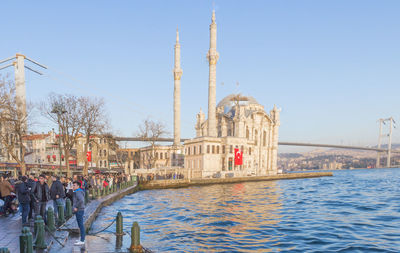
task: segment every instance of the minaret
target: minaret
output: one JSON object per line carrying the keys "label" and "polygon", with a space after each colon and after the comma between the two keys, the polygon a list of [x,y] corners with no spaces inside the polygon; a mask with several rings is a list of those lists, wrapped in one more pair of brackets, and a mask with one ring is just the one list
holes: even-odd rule
{"label": "minaret", "polygon": [[173,74],[174,72],[174,141],[173,145],[175,146],[179,146],[180,144],[180,82],[182,74],[182,70],[180,64],[180,54],[179,33],[177,28],[176,35],[176,43],[174,48],[175,50],[175,60]]}
{"label": "minaret", "polygon": [[212,14],[212,22],[210,26],[210,47],[207,56],[209,63],[209,83],[208,106],[208,136],[217,137],[216,118],[216,64],[219,58],[219,55],[216,49],[217,35],[217,26],[215,20],[215,9]]}

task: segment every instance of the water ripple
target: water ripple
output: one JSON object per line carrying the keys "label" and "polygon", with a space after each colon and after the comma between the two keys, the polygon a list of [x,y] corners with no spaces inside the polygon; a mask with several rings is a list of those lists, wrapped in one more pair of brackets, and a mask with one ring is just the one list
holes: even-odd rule
{"label": "water ripple", "polygon": [[[129,229],[133,221],[138,221],[141,226],[142,236],[142,244],[156,252],[330,252],[400,252],[400,169],[382,169],[380,170],[367,170],[335,171],[333,177],[262,182],[256,182],[177,189],[144,191],[126,197],[103,209],[93,226],[94,230],[109,222],[118,210],[124,214],[124,230]],[[108,228],[109,233],[115,231],[115,225]]]}

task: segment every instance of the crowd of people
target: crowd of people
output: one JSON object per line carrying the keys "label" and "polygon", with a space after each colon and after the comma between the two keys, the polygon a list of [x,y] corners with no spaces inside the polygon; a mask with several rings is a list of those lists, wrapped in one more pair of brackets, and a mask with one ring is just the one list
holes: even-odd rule
{"label": "crowd of people", "polygon": [[7,216],[11,214],[15,214],[19,211],[21,213],[23,226],[31,226],[34,219],[37,215],[42,216],[47,225],[47,210],[48,204],[53,204],[54,213],[56,220],[58,217],[58,207],[65,208],[65,199],[70,198],[72,205],[72,209],[75,214],[80,231],[81,238],[74,245],[83,245],[85,240],[85,230],[83,221],[85,205],[85,195],[86,191],[92,188],[101,190],[106,187],[110,187],[115,185],[118,190],[122,184],[129,180],[129,176],[124,174],[112,175],[108,175],[98,174],[90,176],[82,176],[74,175],[73,178],[61,177],[54,175],[46,175],[42,174],[37,177],[33,174],[27,176],[20,176],[17,178],[13,178],[7,175],[3,175],[0,180],[0,216]]}
{"label": "crowd of people", "polygon": [[65,199],[69,198],[73,205],[73,182],[80,182],[80,188],[85,191],[91,188],[102,190],[105,187],[115,184],[118,188],[122,182],[126,182],[128,178],[125,174],[111,175],[98,174],[90,176],[81,176],[75,175],[71,178],[61,177],[54,175],[44,175],[36,176],[32,174],[31,175],[14,178],[7,175],[3,175],[0,180],[0,216],[7,216],[15,213],[20,212],[22,216],[22,222],[24,226],[30,225],[29,221],[32,221],[36,215],[41,215],[46,222],[46,212],[48,203],[52,200],[54,212],[57,218],[58,212],[58,205],[65,206]]}

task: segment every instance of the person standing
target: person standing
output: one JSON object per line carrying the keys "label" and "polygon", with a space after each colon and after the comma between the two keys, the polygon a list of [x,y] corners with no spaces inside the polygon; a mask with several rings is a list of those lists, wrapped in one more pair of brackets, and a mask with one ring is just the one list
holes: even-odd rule
{"label": "person standing", "polygon": [[11,192],[14,192],[14,189],[8,180],[8,176],[4,174],[3,179],[0,183],[0,192],[2,197],[4,201],[4,212],[7,216],[7,211],[12,212],[11,205],[12,195],[11,197]]}
{"label": "person standing", "polygon": [[45,221],[46,223],[46,207],[47,203],[50,199],[49,188],[46,182],[45,183],[46,178],[44,175],[39,175],[39,179],[38,183],[37,181],[33,190],[33,195],[35,199],[35,216],[41,215]]}
{"label": "person standing", "polygon": [[33,174],[30,174],[28,179],[27,184],[29,188],[30,194],[30,205],[28,217],[29,220],[33,219],[33,213],[35,205],[35,199],[32,197],[31,197],[33,189],[34,189],[36,183],[35,178]]}
{"label": "person standing", "polygon": [[31,202],[30,195],[30,190],[28,184],[28,180],[26,176],[22,176],[21,181],[16,187],[17,194],[21,209],[22,215],[22,223],[23,227],[28,225],[27,220],[30,208],[30,200]]}
{"label": "person standing", "polygon": [[57,176],[53,175],[52,177],[53,181],[51,182],[53,182],[50,188],[50,196],[53,201],[54,213],[57,218],[58,216],[58,205],[62,205],[64,210],[64,205],[65,191],[63,186],[61,182],[60,183],[60,178]]}
{"label": "person standing", "polygon": [[74,189],[73,198],[73,210],[75,214],[79,229],[80,229],[80,240],[77,240],[74,245],[79,246],[81,246],[85,244],[85,230],[84,223],[85,197],[85,193],[81,187],[81,182],[77,181],[73,181],[73,191]]}

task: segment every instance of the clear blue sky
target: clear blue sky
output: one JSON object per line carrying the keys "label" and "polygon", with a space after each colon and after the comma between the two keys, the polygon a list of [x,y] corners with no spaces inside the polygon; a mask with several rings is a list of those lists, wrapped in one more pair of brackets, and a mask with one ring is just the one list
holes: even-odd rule
{"label": "clear blue sky", "polygon": [[[400,123],[400,1],[337,0],[327,1],[217,1],[215,6],[218,29],[218,50],[221,56],[217,66],[217,102],[230,93],[237,92],[253,96],[269,111],[275,103],[281,110],[280,141],[301,141],[338,144],[369,145],[377,143],[378,128],[377,119],[392,116]],[[194,137],[195,116],[200,107],[207,111],[207,99],[208,65],[206,59],[209,42],[209,28],[213,1],[62,1],[16,1],[4,0],[1,4],[1,21],[0,60],[20,52],[50,67],[45,76],[27,73],[27,98],[32,101],[43,100],[49,92],[105,97],[113,128],[123,135],[133,135],[142,120],[149,117],[165,122],[172,133],[173,74],[173,48],[175,41],[175,30],[179,25],[182,53],[182,137]],[[40,129],[48,130],[51,126],[43,120]],[[395,142],[400,142],[399,130],[394,131]],[[11,69],[0,74],[13,73]]]}

